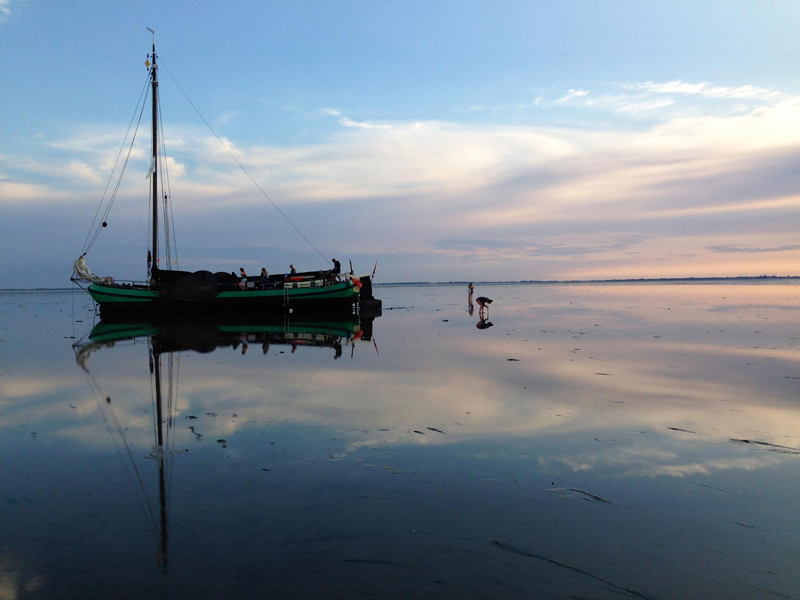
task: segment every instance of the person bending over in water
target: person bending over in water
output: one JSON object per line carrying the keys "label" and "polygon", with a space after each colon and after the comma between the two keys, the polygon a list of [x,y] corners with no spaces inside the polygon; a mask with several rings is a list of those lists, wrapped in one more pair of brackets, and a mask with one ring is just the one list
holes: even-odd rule
{"label": "person bending over in water", "polygon": [[476,298],[476,301],[479,306],[479,316],[481,316],[481,319],[484,319],[483,315],[484,315],[486,310],[488,310],[487,306],[493,302],[493,300],[487,297],[482,296]]}

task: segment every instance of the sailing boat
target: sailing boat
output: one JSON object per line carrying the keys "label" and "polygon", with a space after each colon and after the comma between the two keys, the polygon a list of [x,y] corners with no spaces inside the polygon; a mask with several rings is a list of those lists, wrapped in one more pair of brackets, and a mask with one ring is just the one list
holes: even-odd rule
{"label": "sailing boat", "polygon": [[[149,176],[152,185],[151,246],[148,252],[148,281],[118,281],[111,277],[99,277],[91,272],[86,263],[86,250],[74,263],[73,281],[81,285],[90,282],[86,290],[100,307],[101,315],[126,315],[138,312],[161,314],[197,314],[203,312],[227,314],[243,311],[281,311],[288,312],[308,310],[357,312],[359,306],[379,310],[381,302],[372,296],[371,275],[353,276],[352,263],[350,273],[340,273],[340,264],[334,259],[335,269],[284,274],[249,277],[242,272],[239,276],[229,273],[202,270],[193,272],[174,270],[169,255],[166,261],[167,269],[159,269],[159,199],[163,198],[165,241],[169,251],[169,227],[166,208],[167,194],[159,190],[158,83],[154,33],[148,28],[153,34],[152,52],[145,64],[149,69],[152,109],[152,150]],[[106,224],[104,220],[97,229],[92,242]],[[113,195],[106,213],[113,202]]]}

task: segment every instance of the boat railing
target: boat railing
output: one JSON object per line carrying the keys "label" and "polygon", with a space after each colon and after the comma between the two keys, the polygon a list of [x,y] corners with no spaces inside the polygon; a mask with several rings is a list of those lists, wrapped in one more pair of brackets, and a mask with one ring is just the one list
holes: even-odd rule
{"label": "boat railing", "polygon": [[83,284],[99,283],[107,285],[130,288],[150,288],[152,283],[142,280],[118,280],[111,277],[97,277],[98,281],[87,281],[79,277],[72,276],[70,280],[76,283]]}

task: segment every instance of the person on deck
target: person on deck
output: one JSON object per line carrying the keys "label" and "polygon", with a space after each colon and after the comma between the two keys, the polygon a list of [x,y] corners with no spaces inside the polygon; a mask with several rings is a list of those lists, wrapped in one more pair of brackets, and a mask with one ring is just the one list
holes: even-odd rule
{"label": "person on deck", "polygon": [[341,272],[341,264],[337,259],[333,258],[332,261],[334,265],[334,268],[332,269],[332,273],[337,281],[340,279],[339,276]]}
{"label": "person on deck", "polygon": [[267,287],[268,279],[268,273],[266,269],[262,267],[261,272],[261,286],[263,290]]}
{"label": "person on deck", "polygon": [[291,275],[295,275],[297,272],[295,268],[291,263],[290,266],[290,273]]}

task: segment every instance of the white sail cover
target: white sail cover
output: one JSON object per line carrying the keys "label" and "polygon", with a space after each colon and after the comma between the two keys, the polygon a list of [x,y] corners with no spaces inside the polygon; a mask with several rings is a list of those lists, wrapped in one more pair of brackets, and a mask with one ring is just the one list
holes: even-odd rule
{"label": "white sail cover", "polygon": [[81,278],[87,281],[94,283],[98,283],[102,281],[101,278],[93,274],[88,267],[85,260],[84,256],[81,256],[80,258],[74,261],[74,269],[76,274]]}

